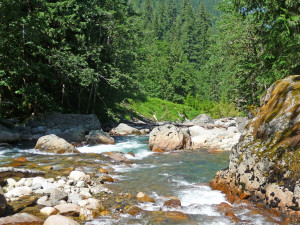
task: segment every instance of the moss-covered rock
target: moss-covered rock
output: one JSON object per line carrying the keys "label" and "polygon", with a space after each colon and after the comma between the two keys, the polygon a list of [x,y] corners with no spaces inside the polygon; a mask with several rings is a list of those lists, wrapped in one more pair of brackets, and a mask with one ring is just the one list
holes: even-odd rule
{"label": "moss-covered rock", "polygon": [[231,151],[229,168],[218,172],[216,176],[211,182],[211,187],[223,190],[227,195],[231,201],[241,198],[249,198],[254,201],[262,204],[273,211],[290,217],[296,220],[300,219],[300,133],[300,76],[296,75],[285,78],[274,83],[264,94],[261,98],[261,106],[257,114],[249,123],[247,127],[247,131],[242,137],[240,143]]}

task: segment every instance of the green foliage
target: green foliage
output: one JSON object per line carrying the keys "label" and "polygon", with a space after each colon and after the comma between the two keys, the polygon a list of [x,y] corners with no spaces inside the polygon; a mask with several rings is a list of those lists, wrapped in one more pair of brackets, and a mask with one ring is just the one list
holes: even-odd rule
{"label": "green foliage", "polygon": [[137,101],[129,100],[129,104],[126,107],[126,108],[135,112],[149,119],[155,120],[154,116],[154,114],[158,121],[182,121],[186,118],[188,119],[192,119],[201,113],[193,108],[189,106],[174,103],[164,100],[157,98],[148,98],[144,101]]}

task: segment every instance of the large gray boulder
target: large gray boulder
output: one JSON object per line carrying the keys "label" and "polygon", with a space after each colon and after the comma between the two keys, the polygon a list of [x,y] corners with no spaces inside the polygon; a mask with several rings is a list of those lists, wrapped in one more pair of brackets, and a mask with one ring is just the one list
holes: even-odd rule
{"label": "large gray boulder", "polygon": [[40,138],[39,138],[35,147],[35,149],[42,150],[40,151],[52,152],[60,154],[67,153],[79,153],[79,151],[72,145],[63,139],[53,134],[51,135],[47,135]]}
{"label": "large gray boulder", "polygon": [[162,126],[154,128],[150,134],[149,141],[149,149],[153,151],[161,150],[164,151],[178,150],[189,149],[191,146],[191,140],[189,132],[190,131],[186,128],[179,128],[173,125],[164,125],[166,126]]}
{"label": "large gray boulder", "polygon": [[142,133],[137,129],[129,126],[129,125],[122,123],[120,123],[117,127],[112,129],[109,133],[110,135],[117,136],[122,136],[131,135],[136,134],[134,135],[139,135]]}
{"label": "large gray boulder", "polygon": [[17,133],[14,133],[14,132],[8,129],[1,125],[0,126],[0,144],[1,142],[4,143],[11,143],[19,141],[20,137],[21,136]]}
{"label": "large gray boulder", "polygon": [[88,144],[92,145],[103,144],[115,144],[115,142],[114,138],[110,137],[109,134],[101,130],[94,130],[90,132],[89,135],[86,136],[86,141],[87,139]]}

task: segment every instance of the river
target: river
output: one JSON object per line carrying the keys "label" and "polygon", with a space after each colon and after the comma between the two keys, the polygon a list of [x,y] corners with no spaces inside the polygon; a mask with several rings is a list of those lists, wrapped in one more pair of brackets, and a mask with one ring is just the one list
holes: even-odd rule
{"label": "river", "polygon": [[[228,203],[225,197],[221,192],[212,190],[208,185],[209,182],[214,176],[217,171],[228,166],[228,152],[211,154],[204,151],[178,151],[161,154],[153,153],[148,150],[148,136],[131,136],[127,137],[116,137],[116,145],[101,145],[90,147],[87,146],[78,148],[81,153],[98,153],[113,151],[120,151],[126,153],[133,152],[135,156],[128,154],[125,155],[132,160],[133,164],[129,165],[121,164],[114,164],[110,165],[114,170],[113,178],[117,178],[120,181],[107,186],[114,190],[135,195],[139,192],[144,192],[155,200],[157,203],[139,203],[138,207],[148,211],[177,211],[182,212],[188,215],[189,219],[181,221],[176,221],[165,219],[159,219],[160,216],[152,216],[156,214],[146,214],[135,217],[123,214],[117,220],[108,216],[86,222],[86,225],[125,224],[216,224],[235,224],[231,219],[217,209],[218,205],[223,202]],[[276,224],[280,223],[280,218],[272,216],[256,208],[250,204],[243,203],[232,205],[232,210],[239,220],[238,224]],[[30,145],[24,145],[2,150],[0,156],[0,163],[2,164],[9,158],[15,158],[21,156],[25,156],[31,160],[42,160],[46,161],[45,157],[50,159],[51,157],[58,158],[57,155],[49,154],[42,154],[33,149]],[[179,198],[181,202],[181,208],[169,208],[164,206],[164,202],[168,199],[167,196],[175,196]],[[80,158],[84,161],[84,154]]]}

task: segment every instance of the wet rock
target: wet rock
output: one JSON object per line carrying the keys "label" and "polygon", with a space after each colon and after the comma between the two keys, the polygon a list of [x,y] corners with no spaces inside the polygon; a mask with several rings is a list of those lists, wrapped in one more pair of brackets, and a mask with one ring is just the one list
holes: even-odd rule
{"label": "wet rock", "polygon": [[130,206],[123,212],[129,214],[132,216],[135,216],[140,214],[144,212],[142,209],[136,206]]}
{"label": "wet rock", "polygon": [[232,212],[227,212],[226,211],[225,216],[231,218],[235,223],[239,223],[240,221],[240,219],[236,217],[236,215]]}
{"label": "wet rock", "polygon": [[91,181],[90,176],[85,174],[84,172],[78,171],[72,171],[69,176],[68,178],[71,180],[78,181],[84,181],[88,183]]}
{"label": "wet rock", "polygon": [[40,138],[39,138],[35,147],[35,149],[38,149],[42,151],[50,152],[54,152],[59,154],[66,153],[79,153],[79,151],[72,145],[63,139],[53,134],[49,135],[47,135]]}
{"label": "wet rock", "polygon": [[115,142],[114,138],[110,137],[109,134],[101,130],[92,130],[94,131],[90,131],[89,135],[86,136],[86,141],[87,139],[88,144],[92,145],[103,144],[115,144]]}
{"label": "wet rock", "polygon": [[224,203],[219,203],[221,204],[217,205],[217,209],[218,211],[224,213],[229,212],[234,208],[232,206],[227,203],[223,202]]}
{"label": "wet rock", "polygon": [[53,215],[49,217],[48,217],[45,222],[44,225],[80,225],[79,223],[74,220],[69,218],[65,216],[57,215]]}
{"label": "wet rock", "polygon": [[123,136],[135,134],[135,135],[139,135],[141,134],[139,130],[135,128],[131,127],[126,124],[122,123],[120,123],[117,127],[112,129],[109,133],[110,135],[117,136]]}
{"label": "wet rock", "polygon": [[29,225],[41,225],[45,222],[43,220],[35,216],[31,215],[27,213],[19,213],[21,214],[16,214],[12,216],[9,216],[0,218],[0,225],[16,225],[20,224]]}
{"label": "wet rock", "polygon": [[106,211],[102,211],[100,214],[100,216],[109,216],[110,214],[110,212],[105,210]]}
{"label": "wet rock", "polygon": [[166,200],[168,201],[164,202],[164,206],[171,207],[181,207],[181,201],[178,199],[169,199],[171,200]]}
{"label": "wet rock", "polygon": [[138,201],[143,202],[150,202],[155,203],[155,201],[150,197],[144,193],[143,192],[139,192],[136,197]]}
{"label": "wet rock", "polygon": [[105,177],[102,177],[100,182],[103,183],[108,182],[112,182],[110,183],[114,182],[114,179],[112,177],[108,176],[103,176]]}
{"label": "wet rock", "polygon": [[27,162],[28,162],[27,158],[25,157],[20,157],[13,159],[13,161],[22,163]]}
{"label": "wet rock", "polygon": [[125,155],[123,152],[103,152],[105,153],[101,153],[105,156],[115,161],[120,162],[130,162],[130,161]]}
{"label": "wet rock", "polygon": [[188,220],[189,219],[188,215],[185,214],[181,212],[175,211],[166,211],[168,212],[164,212],[164,216],[170,219],[180,221],[184,220]]}
{"label": "wet rock", "polygon": [[53,207],[57,210],[58,210],[59,214],[67,216],[71,216],[78,217],[80,213],[80,207],[78,205],[72,204],[60,204],[62,205],[57,205]]}
{"label": "wet rock", "polygon": [[191,147],[191,142],[190,135],[188,129],[183,129],[175,127],[177,126],[171,125],[167,125],[163,126],[154,128],[150,134],[149,141],[149,148],[150,150],[155,149],[160,149],[164,151],[166,151],[188,149]]}
{"label": "wet rock", "polygon": [[56,214],[57,210],[53,207],[45,207],[41,209],[40,212],[41,214],[49,216],[52,215]]}
{"label": "wet rock", "polygon": [[99,168],[98,171],[98,172],[106,174],[108,174],[108,170],[107,170],[103,168]]}

